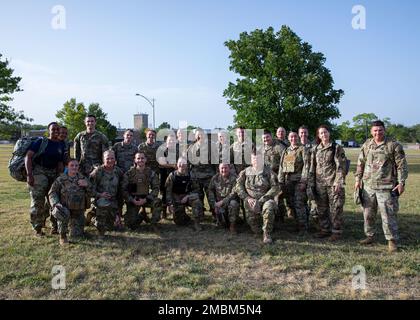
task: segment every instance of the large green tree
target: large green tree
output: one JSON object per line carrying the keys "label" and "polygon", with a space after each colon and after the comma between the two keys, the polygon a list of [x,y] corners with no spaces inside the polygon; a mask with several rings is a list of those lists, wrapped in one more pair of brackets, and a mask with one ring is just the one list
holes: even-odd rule
{"label": "large green tree", "polygon": [[259,29],[249,33],[245,32],[241,33],[238,41],[230,40],[224,43],[230,51],[230,70],[240,75],[235,83],[230,82],[224,92],[227,102],[236,113],[234,117],[235,124],[249,128],[261,128],[274,129],[280,125],[288,129],[297,129],[300,125],[306,124],[312,132],[317,126],[323,123],[329,124],[331,120],[338,118],[340,114],[337,106],[343,94],[343,90],[337,90],[333,88],[334,82],[329,69],[324,66],[326,59],[322,53],[312,51],[311,45],[302,41],[288,26],[282,26],[281,30],[277,32],[271,27],[264,31]]}
{"label": "large green tree", "polygon": [[19,85],[21,78],[13,76],[14,70],[9,67],[9,62],[7,59],[3,60],[2,58],[2,54],[0,54],[0,137],[7,139],[12,136],[15,131],[19,131],[20,126],[22,125],[24,121],[32,121],[32,119],[27,118],[22,111],[16,111],[10,106],[10,102],[13,101],[12,94],[16,92],[22,91]]}
{"label": "large green tree", "polygon": [[117,132],[117,128],[110,123],[107,119],[107,114],[103,111],[98,103],[91,103],[87,109],[83,103],[77,102],[75,98],[73,98],[68,101],[64,103],[63,107],[57,111],[56,116],[60,123],[68,128],[69,135],[69,139],[73,140],[77,133],[85,130],[84,118],[88,115],[95,115],[97,122],[96,128],[107,136],[111,140],[115,139]]}

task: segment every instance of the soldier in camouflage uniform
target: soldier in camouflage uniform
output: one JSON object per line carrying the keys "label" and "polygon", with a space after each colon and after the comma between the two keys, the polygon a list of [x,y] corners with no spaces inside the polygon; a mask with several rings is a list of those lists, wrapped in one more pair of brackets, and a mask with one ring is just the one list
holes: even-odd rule
{"label": "soldier in camouflage uniform", "polygon": [[67,164],[68,170],[67,174],[63,174],[58,177],[53,184],[49,192],[49,200],[52,207],[63,206],[70,211],[70,215],[61,220],[60,217],[56,217],[58,222],[58,231],[60,235],[60,244],[64,244],[68,242],[67,237],[68,228],[70,224],[70,238],[82,237],[84,233],[84,211],[91,205],[86,200],[93,195],[93,191],[92,186],[88,179],[78,172],[79,168],[79,165],[76,159],[69,159],[68,166]]}
{"label": "soldier in camouflage uniform", "polygon": [[151,168],[158,176],[159,174],[159,166],[158,162],[156,158],[156,153],[160,145],[160,143],[156,142],[156,131],[149,128],[146,132],[146,141],[140,144],[138,148],[138,152],[144,153],[146,155],[147,161],[147,166]]}
{"label": "soldier in camouflage uniform", "polygon": [[102,156],[105,151],[109,149],[109,144],[108,140],[106,136],[100,132],[96,130],[96,117],[92,115],[88,115],[85,119],[86,131],[81,132],[77,134],[74,140],[75,158],[79,161],[80,165],[80,169],[81,173],[88,177],[95,167],[102,165]]}
{"label": "soldier in camouflage uniform", "polygon": [[236,129],[236,134],[237,140],[231,145],[230,150],[231,155],[230,156],[230,160],[234,165],[235,170],[237,175],[246,168],[251,165],[251,153],[255,150],[255,146],[252,142],[252,140],[247,140],[245,136],[246,133],[244,128],[240,127]]}
{"label": "soldier in camouflage uniform", "polygon": [[150,221],[145,214],[139,214],[140,208],[146,206],[152,209],[152,215],[151,224],[154,231],[158,231],[157,224],[161,218],[162,202],[158,197],[159,191],[159,177],[152,169],[146,166],[146,157],[144,153],[136,153],[134,162],[136,167],[132,167],[124,176],[122,188],[127,207],[127,211],[124,217],[124,222],[126,226],[133,230],[139,226],[143,220]]}
{"label": "soldier in camouflage uniform", "polygon": [[[111,150],[114,151],[116,159],[116,164],[124,173],[128,172],[130,168],[134,165],[134,157],[137,152],[137,146],[133,142],[133,138],[134,132],[130,128],[124,132],[124,141],[115,143]],[[116,225],[121,226],[122,209],[124,204],[123,194],[120,194],[118,198],[118,209],[119,207],[118,214],[119,220]]]}
{"label": "soldier in camouflage uniform", "polygon": [[309,184],[310,189],[314,195],[317,205],[319,217],[319,223],[321,231],[317,235],[318,239],[328,237],[331,242],[340,239],[342,233],[343,219],[343,208],[345,200],[345,192],[344,188],[345,182],[346,158],[343,148],[335,143],[330,143],[330,135],[328,127],[321,125],[317,131],[317,138],[318,144],[314,149],[311,158],[311,162]]}
{"label": "soldier in camouflage uniform", "polygon": [[[190,170],[199,183],[200,186],[199,195],[201,202],[204,203],[204,195],[209,199],[208,187],[211,179],[216,173],[216,165],[211,163],[211,147],[205,133],[201,129],[197,129],[195,133],[195,141],[188,149],[188,158],[190,166]],[[213,211],[212,213],[215,219],[215,214]]]}
{"label": "soldier in camouflage uniform", "polygon": [[[263,134],[264,156],[264,164],[268,167],[278,176],[279,171],[280,161],[283,154],[287,147],[283,144],[276,140],[273,140],[271,132],[265,129]],[[284,202],[285,196],[281,193],[275,196],[275,200],[278,206],[278,210],[276,212],[276,219],[275,219],[277,228],[280,222],[284,221],[284,217],[287,211]],[[290,206],[287,207],[290,208]]]}
{"label": "soldier in camouflage uniform", "polygon": [[[42,228],[45,224],[45,220],[49,216],[50,208],[48,197],[48,192],[57,176],[63,172],[63,166],[65,150],[65,146],[63,142],[59,140],[59,125],[54,122],[48,124],[49,136],[47,140],[39,139],[32,143],[27,152],[25,159],[25,166],[27,174],[27,183],[29,188],[31,200],[30,218],[32,226],[36,233],[36,236],[43,236]],[[51,216],[51,234],[57,234],[57,223],[54,217]],[[34,155],[40,151],[43,146],[45,147],[42,153],[34,159]]]}
{"label": "soldier in camouflage uniform", "polygon": [[68,131],[67,127],[63,126],[60,127],[59,140],[63,142],[65,146],[64,163],[66,166],[70,159],[70,144],[68,140],[67,139],[68,135]]}
{"label": "soldier in camouflage uniform", "polygon": [[186,158],[180,157],[177,163],[177,170],[170,173],[166,182],[166,188],[167,202],[170,211],[173,215],[174,223],[178,225],[185,225],[189,223],[190,219],[185,210],[185,206],[190,205],[192,208],[192,212],[195,230],[198,231],[202,230],[200,223],[204,216],[203,209],[203,205],[199,197],[200,185],[196,177],[188,169],[188,163]]}
{"label": "soldier in camouflage uniform", "polygon": [[373,138],[366,141],[362,147],[358,160],[357,165],[355,189],[362,189],[362,202],[364,217],[364,227],[367,238],[360,243],[363,245],[374,243],[376,213],[379,210],[382,220],[382,225],[386,240],[388,240],[388,248],[390,252],[398,251],[397,243],[399,239],[397,220],[396,216],[399,208],[398,196],[404,192],[406,180],[408,176],[408,167],[404,151],[401,144],[385,136],[385,124],[381,121],[376,121],[372,123],[371,133]]}
{"label": "soldier in camouflage uniform", "polygon": [[98,230],[99,235],[103,236],[106,230],[113,230],[115,220],[118,213],[118,196],[122,189],[123,171],[115,165],[116,161],[114,151],[109,150],[104,152],[103,158],[104,164],[94,170],[90,175],[90,179],[95,191],[96,220],[95,224]]}
{"label": "soldier in camouflage uniform", "polygon": [[309,155],[306,148],[299,144],[298,134],[294,132],[290,132],[289,135],[290,146],[285,151],[282,156],[278,177],[280,188],[284,193],[288,203],[293,211],[293,216],[295,216],[298,224],[298,230],[302,232],[307,230],[308,226],[307,221],[307,210],[306,206],[307,198],[306,192],[307,188],[307,183],[308,171],[310,160]]}
{"label": "soldier in camouflage uniform", "polygon": [[281,127],[279,127],[276,132],[276,143],[279,143],[282,144],[286,149],[290,144],[286,137],[286,132],[285,128]]}
{"label": "soldier in camouflage uniform", "polygon": [[273,198],[279,193],[279,187],[277,177],[271,169],[263,165],[263,160],[260,155],[252,154],[251,158],[252,166],[240,172],[235,189],[240,198],[244,201],[246,217],[247,222],[255,234],[260,234],[261,226],[263,231],[263,242],[266,244],[272,244],[271,232],[273,231],[273,227],[277,206]]}
{"label": "soldier in camouflage uniform", "polygon": [[230,164],[226,163],[221,163],[219,166],[219,173],[212,178],[209,185],[209,204],[211,209],[216,212],[216,216],[219,224],[229,226],[231,233],[236,233],[236,226],[239,216],[239,199],[234,189],[236,182],[236,175],[232,174]]}

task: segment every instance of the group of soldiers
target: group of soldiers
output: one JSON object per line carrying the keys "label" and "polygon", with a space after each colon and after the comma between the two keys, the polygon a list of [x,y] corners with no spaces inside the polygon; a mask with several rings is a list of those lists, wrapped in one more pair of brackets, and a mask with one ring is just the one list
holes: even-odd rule
{"label": "group of soldiers", "polygon": [[[60,244],[68,244],[68,228],[72,239],[83,235],[85,225],[94,222],[100,236],[123,225],[135,231],[143,221],[150,223],[154,231],[159,232],[159,221],[171,214],[176,225],[192,225],[196,231],[201,231],[205,210],[205,197],[215,223],[225,227],[233,234],[237,234],[237,225],[243,219],[255,234],[262,235],[263,244],[271,244],[273,230],[280,227],[286,216],[295,219],[297,232],[307,234],[311,215],[319,230],[315,237],[338,241],[343,233],[343,209],[345,198],[345,180],[348,169],[348,163],[343,147],[330,140],[330,130],[326,125],[317,128],[315,144],[308,141],[309,130],[303,125],[297,132],[290,131],[286,140],[286,129],[279,127],[274,138],[270,131],[264,130],[261,137],[262,145],[257,145],[247,136],[245,128],[236,128],[236,140],[231,146],[227,132],[219,131],[217,142],[210,141],[202,129],[195,130],[194,142],[187,144],[186,130],[178,130],[176,134],[168,134],[163,143],[156,142],[156,132],[150,128],[146,132],[146,141],[137,146],[133,142],[133,130],[126,130],[123,141],[109,148],[108,138],[96,129],[96,118],[90,115],[85,118],[86,131],[80,132],[74,140],[74,158],[70,158],[66,129],[53,122],[49,126],[49,141],[44,153],[34,159],[39,146],[31,146],[25,160],[31,197],[31,223],[38,236],[42,236],[46,218],[50,216],[53,232],[60,235]],[[363,145],[357,164],[355,194],[363,208],[366,238],[360,244],[367,245],[374,242],[376,212],[380,212],[390,252],[397,251],[398,231],[396,216],[398,209],[398,196],[402,194],[408,174],[406,158],[401,144],[386,137],[384,122],[377,121],[372,124],[372,138]],[[191,215],[187,214],[186,207],[191,207]],[[127,210],[123,216],[124,203]],[[150,208],[150,218],[146,208]]]}

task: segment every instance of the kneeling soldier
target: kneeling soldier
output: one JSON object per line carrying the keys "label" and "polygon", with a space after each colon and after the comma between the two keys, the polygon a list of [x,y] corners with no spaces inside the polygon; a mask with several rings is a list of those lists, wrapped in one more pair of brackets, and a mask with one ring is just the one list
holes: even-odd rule
{"label": "kneeling soldier", "polygon": [[224,163],[219,164],[219,173],[212,177],[208,188],[209,192],[209,203],[211,210],[215,212],[218,224],[224,225],[230,228],[231,233],[236,233],[236,225],[239,215],[239,199],[234,190],[237,176],[231,173],[231,168],[230,164]]}
{"label": "kneeling soldier", "polygon": [[135,165],[125,174],[122,187],[127,207],[127,211],[124,217],[124,222],[129,229],[136,229],[144,219],[147,223],[149,220],[145,213],[139,214],[140,208],[148,206],[152,211],[152,218],[151,223],[154,231],[157,231],[157,224],[161,218],[162,202],[158,197],[159,191],[159,177],[152,169],[146,166],[146,155],[142,152],[136,153],[134,161]]}
{"label": "kneeling soldier", "polygon": [[252,166],[240,172],[235,188],[240,198],[244,201],[246,220],[255,234],[260,234],[262,226],[263,234],[263,241],[266,245],[272,243],[271,235],[273,227],[277,205],[273,199],[279,192],[278,180],[276,174],[269,168],[263,165],[263,161],[258,154],[252,154],[251,158]]}
{"label": "kneeling soldier", "polygon": [[185,225],[189,223],[190,218],[185,211],[185,206],[188,205],[192,207],[193,218],[194,222],[194,227],[196,231],[200,231],[202,229],[200,223],[203,217],[203,205],[199,197],[200,186],[193,174],[188,171],[188,164],[186,158],[180,157],[177,163],[177,170],[170,173],[166,181],[166,190],[167,202],[170,211],[173,215],[174,222],[178,225]]}
{"label": "kneeling soldier", "polygon": [[85,200],[90,197],[93,191],[90,182],[79,172],[79,162],[75,159],[71,159],[68,163],[68,173],[60,175],[53,184],[49,192],[49,200],[53,208],[53,216],[57,219],[58,229],[60,236],[60,244],[63,245],[68,243],[67,237],[68,225],[70,225],[70,237],[73,238],[83,236],[84,230],[84,211],[91,205]]}

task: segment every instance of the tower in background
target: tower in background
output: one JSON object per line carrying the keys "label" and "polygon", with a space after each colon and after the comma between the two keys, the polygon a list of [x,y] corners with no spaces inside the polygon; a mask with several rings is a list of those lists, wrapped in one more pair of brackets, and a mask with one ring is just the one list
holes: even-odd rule
{"label": "tower in background", "polygon": [[134,130],[138,131],[142,131],[146,128],[148,128],[148,114],[140,113],[136,114],[134,114]]}

